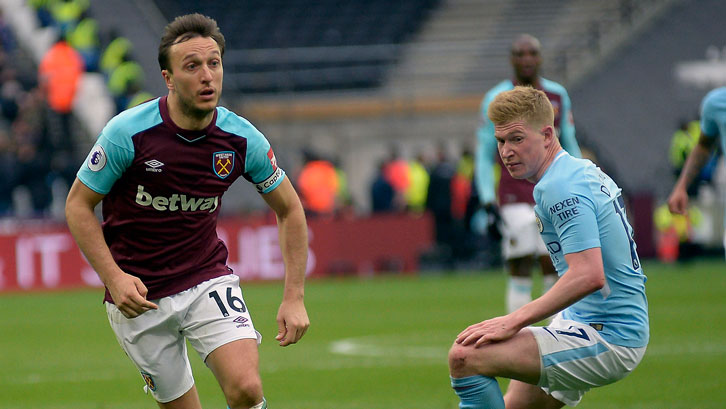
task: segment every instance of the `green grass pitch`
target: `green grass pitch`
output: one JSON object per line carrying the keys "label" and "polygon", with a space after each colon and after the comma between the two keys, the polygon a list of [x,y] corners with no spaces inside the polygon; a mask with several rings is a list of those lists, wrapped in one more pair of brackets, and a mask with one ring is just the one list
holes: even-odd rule
{"label": "green grass pitch", "polygon": [[[262,380],[271,409],[455,409],[458,401],[449,386],[446,353],[456,334],[467,325],[503,313],[505,276],[500,270],[481,273],[404,276],[384,276],[368,279],[308,280],[305,297],[312,325],[302,343],[282,349],[274,341],[276,326],[274,319],[281,294],[281,283],[250,283],[242,287],[256,325],[265,338],[260,348]],[[143,381],[119,347],[107,323],[99,289],[58,293],[0,294],[0,409],[121,409],[156,408],[153,399],[142,392]],[[579,409],[693,409],[726,408],[726,264],[721,259],[678,265],[645,264],[651,319],[651,341],[644,361],[627,379],[587,393]],[[204,408],[226,408],[223,397],[212,375],[192,352],[196,380]]]}

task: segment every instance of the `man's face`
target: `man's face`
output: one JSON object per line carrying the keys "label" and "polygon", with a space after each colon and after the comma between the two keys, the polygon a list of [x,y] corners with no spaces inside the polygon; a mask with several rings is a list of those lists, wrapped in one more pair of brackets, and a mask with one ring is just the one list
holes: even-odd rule
{"label": "man's face", "polygon": [[221,54],[217,43],[211,37],[195,37],[174,45],[170,48],[169,59],[170,70],[162,71],[168,87],[175,96],[185,114],[195,117],[203,117],[213,111],[217,105],[221,94],[223,75],[223,70]]}
{"label": "man's face", "polygon": [[505,166],[513,178],[518,179],[531,179],[536,176],[544,160],[546,152],[545,135],[547,127],[542,131],[536,130],[531,127],[521,120],[517,120],[504,124],[495,126],[495,137],[497,141],[499,153]]}
{"label": "man's face", "polygon": [[538,71],[541,63],[541,58],[539,50],[536,44],[526,40],[522,40],[514,44],[511,55],[511,62],[517,79],[521,82],[531,84],[535,82],[538,75]]}

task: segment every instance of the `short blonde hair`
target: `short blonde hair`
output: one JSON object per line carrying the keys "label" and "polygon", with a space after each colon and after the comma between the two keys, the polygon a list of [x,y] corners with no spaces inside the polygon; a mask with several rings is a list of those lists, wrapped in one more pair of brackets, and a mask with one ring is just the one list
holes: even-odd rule
{"label": "short blonde hair", "polygon": [[499,93],[488,106],[487,114],[491,121],[496,125],[503,125],[517,120],[521,120],[531,126],[538,128],[547,125],[554,126],[554,110],[548,98],[544,92],[528,86],[516,86],[514,89]]}

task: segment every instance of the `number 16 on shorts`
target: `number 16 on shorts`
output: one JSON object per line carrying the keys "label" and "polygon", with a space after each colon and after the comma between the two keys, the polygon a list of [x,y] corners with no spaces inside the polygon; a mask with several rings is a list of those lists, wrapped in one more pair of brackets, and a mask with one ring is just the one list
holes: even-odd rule
{"label": "number 16 on shorts", "polygon": [[247,309],[243,300],[233,294],[233,287],[226,287],[226,305],[222,298],[219,294],[217,290],[209,292],[208,297],[214,299],[221,312],[224,317],[228,317],[230,314],[227,308],[228,305],[233,311],[243,313],[247,311]]}

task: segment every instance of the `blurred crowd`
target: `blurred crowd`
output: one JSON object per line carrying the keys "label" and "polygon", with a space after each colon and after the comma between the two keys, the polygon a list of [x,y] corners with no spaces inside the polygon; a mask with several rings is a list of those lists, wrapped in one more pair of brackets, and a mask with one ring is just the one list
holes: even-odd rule
{"label": "blurred crowd", "polygon": [[89,0],[30,0],[29,4],[35,12],[40,26],[55,33],[56,40],[37,63],[18,44],[11,29],[0,14],[0,217],[41,218],[61,215],[64,196],[73,180],[79,163],[77,145],[84,143],[86,130],[75,118],[72,113],[82,75],[87,72],[102,73],[118,112],[151,98],[151,94],[143,91],[144,81],[142,69],[132,56],[132,43],[112,30],[102,33],[97,22],[88,15]]}
{"label": "blurred crowd", "polygon": [[[74,149],[68,133],[64,132],[70,118],[50,103],[46,80],[34,63],[17,44],[15,37],[2,16],[0,16],[0,157],[0,190],[0,215],[5,216],[21,215],[42,217],[48,214],[53,197],[53,187],[56,180],[68,181],[73,173],[70,169]],[[18,197],[25,198],[23,209],[17,209]]]}
{"label": "blurred crowd", "polygon": [[369,204],[354,203],[348,190],[347,176],[336,159],[328,158],[311,151],[303,152],[304,162],[300,170],[292,178],[309,218],[324,218],[349,217],[356,214],[356,209],[369,208],[372,214],[406,214],[416,217],[428,212],[434,221],[435,245],[428,256],[434,262],[442,260],[455,261],[467,260],[476,255],[480,249],[480,242],[487,233],[477,230],[472,220],[479,207],[479,201],[473,185],[474,169],[474,158],[472,147],[462,147],[461,152],[451,153],[444,144],[437,146],[434,153],[416,152],[407,158],[396,146],[390,146],[386,156],[380,159],[376,165],[376,171],[369,185]]}
{"label": "blurred crowd", "polygon": [[150,99],[152,95],[144,90],[145,80],[142,67],[134,58],[132,43],[112,26],[101,30],[98,23],[89,13],[90,0],[29,0],[30,5],[35,9],[41,27],[53,27],[58,35],[58,40],[48,53],[52,54],[54,49],[63,51],[65,55],[66,67],[74,67],[75,71],[88,72],[98,72],[104,75],[109,92],[114,100],[117,113]]}

